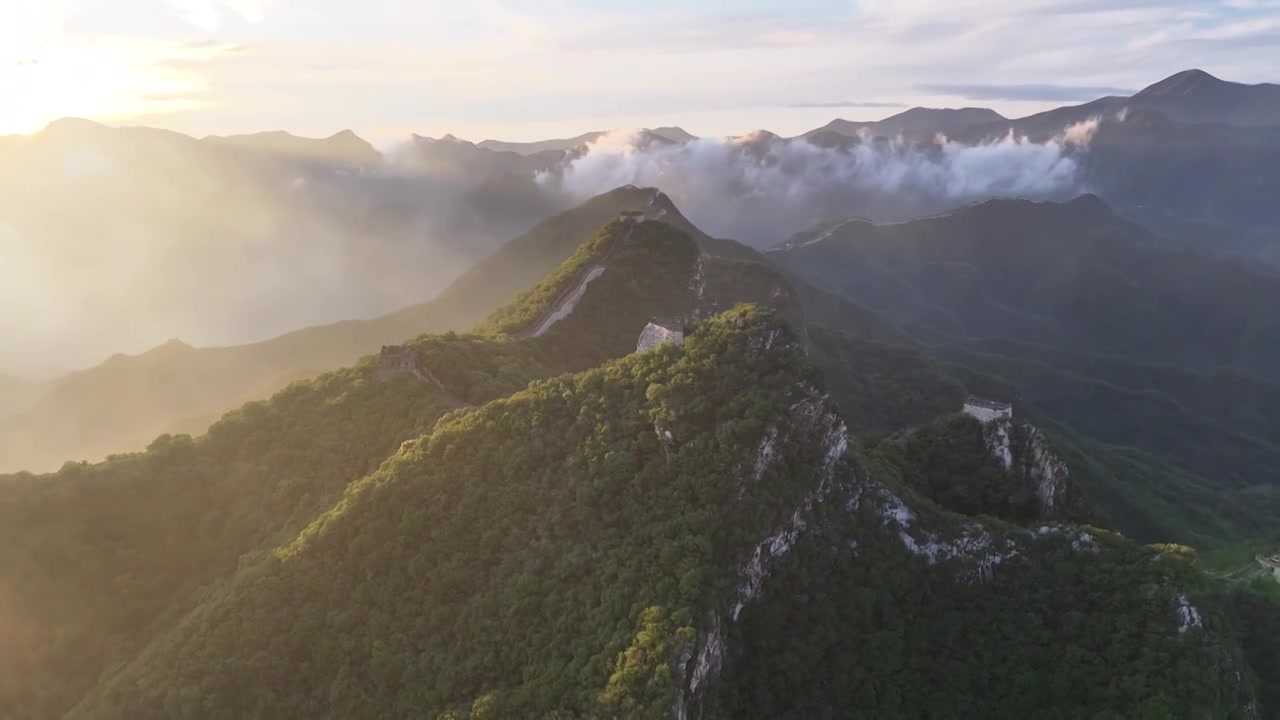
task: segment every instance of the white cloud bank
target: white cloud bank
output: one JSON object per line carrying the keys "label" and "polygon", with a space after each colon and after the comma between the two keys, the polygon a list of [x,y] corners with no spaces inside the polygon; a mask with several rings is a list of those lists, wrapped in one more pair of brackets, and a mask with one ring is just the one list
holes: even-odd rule
{"label": "white cloud bank", "polygon": [[968,202],[995,196],[1023,196],[1041,199],[1064,199],[1083,192],[1079,161],[1099,123],[1097,119],[1069,127],[1049,142],[1037,143],[1010,135],[996,141],[968,146],[939,137],[937,142],[924,145],[897,140],[877,141],[868,139],[847,149],[822,148],[805,141],[754,135],[724,140],[701,139],[684,145],[642,145],[636,133],[613,133],[602,138],[560,172],[540,177],[542,183],[578,201],[623,184],[660,187],[705,231],[759,245],[770,245],[811,224],[840,217],[862,216],[877,220],[897,220],[941,211]]}

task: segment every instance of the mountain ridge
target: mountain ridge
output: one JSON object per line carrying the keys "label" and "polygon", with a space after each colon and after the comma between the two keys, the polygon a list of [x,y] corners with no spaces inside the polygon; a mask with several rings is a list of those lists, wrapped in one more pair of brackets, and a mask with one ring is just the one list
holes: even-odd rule
{"label": "mountain ridge", "polygon": [[266,131],[248,134],[223,136],[211,135],[201,138],[201,142],[234,146],[255,150],[326,160],[345,161],[357,166],[375,166],[381,164],[384,155],[348,128],[326,137],[318,138],[300,137],[284,131]]}
{"label": "mountain ridge", "polygon": [[[912,139],[932,140],[935,134],[946,134],[1001,123],[1011,123],[1015,128],[1042,117],[1072,114],[1076,119],[1066,122],[1055,119],[1052,124],[1058,129],[1082,120],[1110,106],[1117,109],[1125,102],[1143,105],[1159,111],[1180,122],[1232,122],[1228,119],[1211,119],[1214,112],[1230,115],[1235,109],[1221,106],[1205,111],[1181,111],[1161,98],[1208,95],[1230,98],[1229,104],[1241,103],[1240,94],[1256,93],[1266,99],[1255,101],[1270,108],[1272,102],[1280,103],[1280,84],[1263,82],[1251,84],[1222,80],[1202,70],[1194,68],[1179,72],[1149,85],[1131,96],[1102,97],[1079,105],[1062,107],[1018,118],[1007,118],[989,108],[974,106],[947,108],[916,106],[877,121],[852,121],[839,118],[797,137],[807,137],[826,131],[833,131],[843,135],[857,135],[861,131],[888,137],[904,134]],[[377,150],[350,130],[343,130],[325,138],[303,138],[277,129],[246,134],[226,136],[209,135],[202,142],[252,145],[295,144],[299,147],[358,142],[359,153],[371,152],[381,157]],[[522,142],[512,142],[490,139],[473,143],[448,134],[439,139],[462,142],[480,149],[526,156],[571,150],[593,142],[613,131],[596,130],[565,138]],[[66,117],[49,123],[45,131],[75,128],[111,129],[106,125],[81,118]],[[646,131],[675,143],[689,142],[698,138],[679,127],[660,127]],[[1262,121],[1241,123],[1245,125],[1280,125],[1280,117],[1273,108],[1261,115]],[[411,134],[410,140],[429,141],[434,139]],[[131,128],[135,130],[148,130],[152,128]]]}
{"label": "mountain ridge", "polygon": [[[1033,714],[1048,702],[1089,717],[1108,710],[1125,717],[1186,707],[1216,717],[1243,717],[1256,692],[1236,635],[1201,578],[1177,551],[1140,547],[1116,535],[1038,517],[1062,479],[1021,487],[1042,502],[1004,507],[990,490],[1035,477],[1002,475],[1004,452],[1055,469],[1048,440],[1020,443],[1017,429],[944,418],[900,449],[854,442],[809,353],[816,345],[786,275],[765,265],[713,255],[675,224],[643,220],[570,312],[541,336],[515,341],[500,322],[473,333],[423,336],[402,345],[436,381],[383,371],[385,358],[370,357],[229,413],[201,437],[161,436],[145,451],[91,465],[70,463],[55,475],[0,477],[0,526],[6,534],[0,577],[24,577],[0,602],[6,617],[23,618],[24,635],[0,652],[0,695],[22,717],[114,718],[287,716],[337,712],[347,717],[460,714],[757,717],[812,716],[836,707],[919,716],[979,717],[982,709]],[[553,297],[607,246],[615,221],[496,316],[537,316],[538,297]],[[682,341],[636,353],[636,336],[653,315],[694,316]],[[940,499],[977,517],[942,508],[921,493],[938,464],[956,469]],[[939,687],[936,659],[985,671]],[[668,205],[654,189],[622,188],[618,194]],[[1089,657],[1107,657],[1110,683],[1097,682]],[[72,527],[93,528],[63,544],[41,542]],[[1061,677],[1013,672],[1048,663],[1063,669]],[[490,266],[513,272],[519,256],[510,251]],[[757,295],[777,304],[719,309]],[[801,658],[800,647],[822,648],[822,661]],[[771,273],[778,287],[761,286],[757,273]],[[980,499],[975,507],[951,504],[965,495]]]}
{"label": "mountain ridge", "polygon": [[[843,424],[802,368],[800,337],[756,310],[741,309],[707,322],[680,347],[629,356],[586,374],[536,382],[523,392],[445,418],[346,494],[343,503],[227,587],[228,593],[191,616],[178,633],[82,702],[69,717],[150,717],[161,708],[208,717],[306,713],[320,701],[354,718],[430,707],[434,712],[489,708],[509,715],[609,708],[739,717],[775,717],[782,707],[837,701],[829,694],[783,692],[778,680],[760,685],[759,649],[777,641],[760,626],[761,618],[796,615],[811,633],[804,603],[789,610],[778,590],[791,584],[799,567],[813,562],[816,538],[840,532],[858,552],[900,552],[899,592],[916,593],[915,572],[986,599],[996,592],[1019,594],[1009,583],[1035,566],[1016,558],[1027,553],[1047,563],[1068,564],[1051,553],[1152,567],[1151,556],[1096,531],[1042,525],[1020,531],[997,522],[954,524],[890,480],[874,479],[844,459]],[[639,497],[619,507],[648,507],[674,528],[696,528],[703,516],[660,490],[696,468],[703,474],[698,495],[740,522],[730,535],[689,545],[690,563],[677,570],[681,583],[643,580],[664,566],[649,559],[633,565],[635,537],[607,493],[575,497],[578,510],[561,533],[526,541],[541,514],[532,514],[503,534],[469,545],[465,567],[490,566],[508,582],[453,585],[463,603],[450,611],[413,583],[416,573],[389,573],[390,597],[423,598],[433,612],[388,615],[392,638],[404,632],[427,643],[410,673],[457,678],[447,685],[422,685],[419,693],[354,694],[344,675],[332,676],[341,644],[315,646],[316,621],[357,600],[358,586],[344,584],[319,595],[309,591],[308,573],[338,571],[349,562],[395,567],[412,561],[405,549],[482,526],[473,515],[492,506],[528,506],[503,492],[536,493],[543,508],[567,508],[558,498],[577,484],[551,480],[591,470],[566,463],[557,450],[529,456],[512,443],[507,423],[558,411],[561,446],[576,447],[580,434],[602,426],[599,418],[583,423],[577,405],[599,394],[625,403],[648,402],[653,410],[610,430],[606,441],[616,449],[627,437],[643,443]],[[649,600],[621,615],[634,619],[634,633],[616,633],[602,646],[576,628],[594,628],[600,613],[618,613],[612,601],[590,610],[576,601],[545,606],[546,584],[572,570],[522,576],[508,558],[520,548],[560,547],[559,557],[576,558],[575,528],[602,512],[586,533],[628,572],[621,577]],[[1144,631],[1162,638],[1161,649],[1192,661],[1198,673],[1217,657],[1227,636],[1185,593],[1190,576],[1180,569],[1178,581],[1167,578],[1142,614]],[[312,648],[313,663],[290,676],[271,698],[253,692],[261,677],[276,676],[270,654],[252,651],[232,617],[258,617],[264,608],[304,608],[278,618],[292,628],[276,639]],[[459,491],[476,486],[430,479],[443,471],[446,447],[459,467],[533,462],[543,466],[523,482],[485,487],[485,501],[469,503]],[[564,655],[564,672],[514,682],[480,681],[456,670],[470,665],[449,648],[482,648],[489,638],[506,637],[499,678],[527,677],[536,657]],[[706,463],[690,464],[703,451],[706,428],[726,425],[703,417],[707,412],[742,422],[736,432],[719,431],[740,458],[763,457],[765,462],[719,465],[709,478]],[[455,518],[443,534],[427,533],[428,517],[405,516],[395,534],[415,541],[369,546],[386,506],[448,513]],[[1210,700],[1190,683],[1157,680],[1164,693],[1177,686],[1179,702],[1239,711],[1248,690],[1235,685],[1229,699]],[[485,604],[512,581],[528,598],[510,619],[484,630]],[[363,618],[338,630],[344,642],[370,643],[377,635],[360,629],[382,614],[372,607]],[[714,387],[752,389],[726,406],[691,404]],[[570,613],[576,622],[550,626],[552,645],[528,632],[548,612]],[[205,702],[198,708],[171,695],[185,676],[198,683]],[[703,616],[698,587],[717,587],[714,576],[732,580]],[[1088,692],[1074,703],[1136,703],[1144,700]],[[615,670],[570,659],[570,649],[605,661],[616,656]],[[437,578],[461,560],[453,553],[416,554],[438,558]],[[594,594],[597,581],[570,582],[562,592]],[[480,443],[467,437],[486,427],[507,444]],[[843,667],[865,667],[866,660],[842,649],[837,661]],[[208,647],[243,653],[243,660],[208,657]],[[897,689],[877,703],[913,703]],[[408,617],[429,618],[434,631],[426,635]],[[352,542],[373,553],[333,555]],[[760,508],[757,492],[769,499],[763,511],[741,513],[730,508]],[[991,698],[1006,703],[1037,685]],[[440,500],[424,507],[411,499],[425,493]],[[464,645],[447,639],[464,629],[472,633]],[[609,412],[607,405],[590,404],[591,418]],[[748,688],[776,688],[768,700]],[[1097,593],[1100,580],[1086,579],[1084,586]],[[1106,631],[1074,641],[1092,644]],[[1180,640],[1188,632],[1208,645]],[[388,659],[407,650],[396,642]],[[634,380],[624,367],[647,373]],[[641,517],[635,527],[655,526]]]}
{"label": "mountain ridge", "polygon": [[[0,422],[9,442],[0,444],[0,470],[49,469],[66,460],[138,449],[153,437],[192,417],[214,417],[266,391],[280,390],[282,381],[296,379],[299,371],[318,373],[352,362],[376,348],[427,332],[461,331],[474,324],[553,269],[599,226],[626,209],[641,209],[653,201],[654,191],[624,188],[604,194],[576,209],[550,217],[486,258],[456,280],[432,301],[416,304],[370,320],[348,320],[296,330],[261,342],[235,346],[195,348],[179,341],[132,356],[117,355],[96,366],[62,376],[48,385],[39,405],[26,410],[23,416]],[[207,397],[196,403],[180,403],[159,416],[149,413],[133,422],[119,412],[112,423],[100,423],[101,412],[84,412],[89,398],[104,408],[128,407],[133,400],[153,396],[159,386],[155,372]],[[691,231],[692,227],[666,198],[667,219]],[[152,401],[167,406],[179,399],[162,390]],[[135,379],[126,382],[119,373]]]}
{"label": "mountain ridge", "polygon": [[1199,123],[1214,122],[1245,126],[1280,125],[1280,84],[1267,83],[1247,84],[1222,80],[1200,69],[1190,69],[1176,74],[1145,88],[1130,98],[1131,102],[1162,112],[1175,121]]}
{"label": "mountain ridge", "polygon": [[936,135],[949,135],[960,130],[1007,120],[992,109],[974,107],[956,108],[937,108],[913,107],[907,110],[878,121],[852,121],[837,119],[820,128],[804,133],[801,137],[811,137],[824,132],[833,132],[847,136],[895,137],[900,136],[913,141],[932,141]]}

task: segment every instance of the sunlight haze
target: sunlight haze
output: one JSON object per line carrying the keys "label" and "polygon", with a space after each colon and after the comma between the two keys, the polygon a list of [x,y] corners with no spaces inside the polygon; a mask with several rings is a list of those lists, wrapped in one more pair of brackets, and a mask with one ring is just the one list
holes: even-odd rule
{"label": "sunlight haze", "polygon": [[[199,135],[281,129],[318,138],[348,128],[376,142],[416,134],[521,140],[574,135],[588,130],[680,124],[696,134],[712,137],[745,133],[744,114],[776,133],[801,132],[836,116],[871,121],[916,105],[937,107],[984,106],[1016,117],[1073,101],[1136,90],[1194,51],[1201,68],[1243,82],[1264,81],[1274,66],[1280,7],[1270,1],[1184,0],[1074,4],[1051,0],[995,5],[980,2],[807,0],[798,3],[714,1],[692,5],[665,0],[648,3],[494,0],[467,3],[323,0],[61,0],[45,3],[3,0],[0,7],[0,133],[31,132],[62,116],[85,117],[115,124],[147,124]],[[1035,40],[1053,36],[1052,49]]]}
{"label": "sunlight haze", "polygon": [[1280,0],[0,0],[0,720],[809,720],[1280,720]]}

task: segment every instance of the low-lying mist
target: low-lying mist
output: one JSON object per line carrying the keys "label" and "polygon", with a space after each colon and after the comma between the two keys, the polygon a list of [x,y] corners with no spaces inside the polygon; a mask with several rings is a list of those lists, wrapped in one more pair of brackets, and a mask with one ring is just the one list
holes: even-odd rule
{"label": "low-lying mist", "polygon": [[190,139],[148,138],[142,143],[111,136],[83,141],[38,137],[0,145],[0,287],[0,371],[39,378],[100,362],[115,352],[140,352],[174,337],[195,345],[237,344],[262,339],[310,325],[378,315],[430,299],[471,263],[546,214],[547,210],[476,193],[474,179],[430,174],[389,165],[372,168],[336,167],[250,153],[211,150]]}

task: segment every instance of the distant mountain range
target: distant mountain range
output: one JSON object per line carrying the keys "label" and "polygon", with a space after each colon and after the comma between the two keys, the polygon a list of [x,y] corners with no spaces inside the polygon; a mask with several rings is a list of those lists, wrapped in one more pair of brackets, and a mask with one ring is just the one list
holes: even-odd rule
{"label": "distant mountain range", "polygon": [[[548,151],[565,151],[577,149],[594,142],[607,135],[609,131],[593,131],[572,138],[527,142],[507,142],[495,140],[486,140],[477,144],[478,148],[500,152],[514,152],[521,155],[533,155]],[[698,138],[679,127],[661,127],[644,131],[673,143],[688,143]]]}
{"label": "distant mountain range", "polygon": [[[1243,127],[1280,125],[1280,85],[1264,83],[1251,85],[1221,80],[1198,68],[1177,73],[1128,97],[1110,96],[1075,106],[1064,107],[1018,119],[1008,119],[991,109],[975,107],[952,109],[914,107],[878,121],[856,121],[836,119],[819,128],[803,133],[800,137],[821,139],[826,132],[846,136],[901,137],[917,142],[930,142],[938,135],[972,138],[977,134],[994,136],[1010,130],[1039,140],[1060,132],[1063,128],[1106,111],[1117,112],[1123,108],[1152,110],[1177,123],[1219,123]],[[479,148],[528,155],[548,150],[570,150],[596,141],[608,131],[593,131],[572,138],[521,143],[487,140],[478,144]],[[680,128],[658,128],[650,131],[678,143],[687,142],[697,138]]]}
{"label": "distant mountain range", "polygon": [[802,137],[813,138],[828,133],[850,136],[892,137],[901,136],[913,141],[932,141],[937,134],[947,134],[960,130],[1006,121],[1004,117],[992,110],[984,108],[938,109],[916,107],[882,120],[870,122],[859,122],[837,119],[825,126],[805,133]]}
{"label": "distant mountain range", "polygon": [[564,206],[540,192],[530,176],[513,182],[504,167],[423,143],[409,146],[398,160],[387,159],[349,131],[318,141],[277,133],[198,140],[176,133],[145,128],[110,128],[84,121],[63,120],[32,136],[0,138],[0,244],[9,266],[34,283],[6,283],[0,290],[4,307],[41,307],[42,322],[0,314],[0,326],[8,340],[0,365],[18,372],[87,365],[120,350],[146,348],[174,335],[199,344],[236,344],[323,322],[380,315],[431,298],[474,261]]}
{"label": "distant mountain range", "polygon": [[[277,132],[199,139],[148,128],[108,128],[84,121],[60,120],[34,136],[0,138],[0,157],[8,171],[0,179],[0,245],[25,276],[48,278],[39,285],[7,284],[0,292],[9,307],[41,306],[43,322],[0,314],[9,341],[0,361],[5,368],[85,367],[122,350],[138,352],[175,336],[194,346],[258,347],[253,341],[339,320],[375,318],[431,299],[478,260],[536,223],[628,180],[661,185],[701,228],[764,248],[813,223],[854,215],[897,221],[949,210],[963,201],[1010,194],[1062,201],[1091,190],[1120,215],[1152,231],[1142,244],[1202,251],[1280,268],[1280,205],[1272,199],[1280,181],[1280,124],[1276,124],[1276,85],[1239,85],[1187,70],[1127,98],[1108,98],[1009,121],[986,109],[936,110],[915,108],[874,123],[838,121],[794,139],[762,131],[732,139],[700,142],[678,127],[641,130],[622,139],[631,149],[582,163],[600,132],[540,143],[469,142],[451,136],[435,139],[416,136],[384,155],[350,131],[315,140]],[[201,418],[276,387],[285,379],[345,363],[369,347],[353,342],[335,354],[306,352],[282,361],[232,363],[254,368],[218,387],[224,404],[190,403],[191,417]],[[973,143],[1005,142],[1011,131],[1049,148],[998,162],[957,164],[949,158]],[[1075,125],[1078,145],[1053,140]],[[993,167],[1010,175],[996,183],[981,175]],[[58,410],[46,416],[54,426],[68,419]],[[143,437],[161,427],[147,421],[138,428]],[[29,405],[34,396],[25,392],[10,406]],[[946,149],[934,142],[939,133],[952,140]],[[377,338],[397,338],[398,328]]]}
{"label": "distant mountain range", "polygon": [[1176,74],[1141,91],[1129,99],[1129,105],[1151,108],[1177,122],[1200,123],[1223,123],[1241,126],[1267,126],[1280,125],[1280,85],[1267,83],[1250,85],[1221,80],[1201,70],[1193,69]]}
{"label": "distant mountain range", "polygon": [[1228,366],[1280,381],[1280,313],[1258,312],[1258,307],[1280,307],[1280,276],[1233,260],[1180,249],[1168,249],[1150,233],[1122,219],[1094,195],[1060,204],[998,198],[959,209],[946,215],[896,224],[875,224],[857,218],[825,224],[798,235],[769,256],[868,307],[886,314],[909,331],[960,339],[1002,337],[1065,349],[1167,363],[1201,372]]}
{"label": "distant mountain range", "polygon": [[324,139],[301,138],[282,131],[269,131],[245,135],[223,136],[207,136],[203,141],[207,143],[236,147],[297,160],[312,160],[356,167],[375,167],[381,163],[382,156],[373,146],[348,129]]}
{"label": "distant mountain range", "polygon": [[1059,108],[1016,119],[1007,119],[988,109],[939,110],[914,108],[878,122],[854,122],[839,120],[805,134],[810,136],[826,131],[849,135],[868,133],[890,137],[903,133],[911,140],[927,141],[937,134],[964,141],[1001,137],[1010,132],[1039,141],[1047,139],[1073,124],[1127,109],[1153,111],[1176,123],[1217,123],[1241,127],[1280,126],[1280,85],[1266,83],[1250,85],[1221,80],[1201,70],[1193,69],[1175,74],[1128,97],[1109,96],[1078,105]]}
{"label": "distant mountain range", "polygon": [[[1181,243],[1275,264],[1280,256],[1280,206],[1270,198],[1280,181],[1280,85],[1228,83],[1197,69],[1175,74],[1128,97],[1108,97],[1011,120],[985,108],[942,109],[912,108],[883,120],[867,122],[840,119],[791,139],[762,130],[727,141],[731,161],[666,157],[654,163],[676,179],[661,183],[709,229],[763,246],[777,223],[805,224],[843,214],[864,214],[876,220],[900,220],[943,211],[961,202],[1005,194],[1062,200],[1086,190],[1094,192],[1128,218]],[[971,145],[1011,144],[1023,140],[1058,148],[1057,158],[1010,152],[964,162],[948,157]],[[659,170],[615,161],[614,181],[634,172],[637,181],[660,182]],[[597,140],[603,133],[591,133],[556,146],[568,153],[563,162],[572,163],[581,151],[569,146]],[[742,197],[759,198],[729,212],[739,223],[717,217],[707,208],[733,205]],[[800,141],[835,153],[817,161],[792,148]],[[700,187],[681,192],[679,171],[710,173],[692,181]],[[761,175],[778,177],[756,187],[738,187]],[[936,142],[942,136],[954,143],[947,153]],[[725,187],[713,198],[705,188],[722,183]],[[676,143],[689,139],[667,132]],[[786,192],[774,194],[775,186],[786,187]],[[715,162],[732,162],[722,170]]]}

